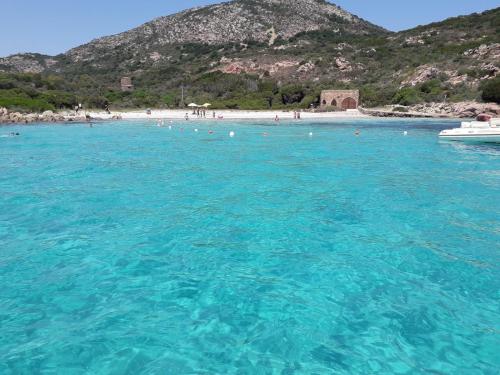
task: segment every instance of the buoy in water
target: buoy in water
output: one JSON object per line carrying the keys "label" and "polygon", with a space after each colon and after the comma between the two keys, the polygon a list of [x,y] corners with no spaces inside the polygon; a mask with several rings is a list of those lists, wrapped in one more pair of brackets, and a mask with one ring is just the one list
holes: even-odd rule
{"label": "buoy in water", "polygon": [[229,134],[229,135],[232,139],[235,135],[235,132],[233,131],[232,130]]}
{"label": "buoy in water", "polygon": [[195,132],[198,132],[198,129],[194,129]]}
{"label": "buoy in water", "polygon": [[309,135],[309,137],[313,137],[313,132],[310,132]]}
{"label": "buoy in water", "polygon": [[403,134],[405,135],[403,136],[405,136],[409,135],[408,134],[407,130],[406,132],[405,130]]}

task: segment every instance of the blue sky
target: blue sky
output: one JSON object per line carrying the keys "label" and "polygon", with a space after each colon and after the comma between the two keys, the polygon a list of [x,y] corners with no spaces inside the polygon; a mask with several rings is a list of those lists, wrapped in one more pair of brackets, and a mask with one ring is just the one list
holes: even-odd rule
{"label": "blue sky", "polygon": [[[0,57],[20,52],[36,52],[50,54],[57,54],[96,38],[124,31],[160,16],[174,13],[187,8],[222,2],[215,0],[116,0],[112,1],[106,0],[1,0],[0,43]],[[335,0],[334,3],[359,16],[393,31],[397,31],[459,15],[482,11],[500,6],[499,0]]]}

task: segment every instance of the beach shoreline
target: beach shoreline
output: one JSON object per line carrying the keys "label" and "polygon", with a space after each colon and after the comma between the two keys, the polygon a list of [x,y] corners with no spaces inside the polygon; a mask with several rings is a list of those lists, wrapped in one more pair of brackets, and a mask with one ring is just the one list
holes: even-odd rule
{"label": "beach shoreline", "polygon": [[406,119],[411,118],[446,119],[462,119],[475,118],[479,113],[486,112],[490,113],[494,116],[500,113],[500,106],[493,104],[465,103],[455,108],[450,106],[444,107],[444,105],[418,108],[407,107],[405,111],[401,111],[401,106],[390,106],[379,108],[360,108],[355,110],[324,112],[284,110],[218,110],[207,109],[198,111],[191,108],[181,109],[153,109],[123,110],[107,112],[103,110],[83,109],[77,112],[73,110],[63,110],[58,112],[46,111],[40,114],[34,113],[21,113],[8,110],[0,107],[0,124],[64,123],[96,121],[131,120],[155,120],[159,121],[180,120],[268,120],[331,120],[382,118]]}
{"label": "beach shoreline", "polygon": [[77,113],[73,111],[63,111],[57,112],[47,111],[40,114],[32,113],[25,114],[17,112],[11,112],[0,108],[0,124],[23,124],[46,123],[71,123],[95,121],[140,120],[147,120],[156,121],[185,120],[194,121],[252,120],[268,121],[311,120],[349,120],[392,117],[393,118],[457,118],[452,116],[435,116],[426,114],[410,113],[388,113],[378,116],[364,110],[352,110],[340,112],[300,112],[300,119],[295,118],[294,111],[264,110],[259,111],[241,110],[207,110],[204,117],[196,114],[192,109],[188,110],[145,110],[113,111],[109,112],[93,110],[82,110]]}

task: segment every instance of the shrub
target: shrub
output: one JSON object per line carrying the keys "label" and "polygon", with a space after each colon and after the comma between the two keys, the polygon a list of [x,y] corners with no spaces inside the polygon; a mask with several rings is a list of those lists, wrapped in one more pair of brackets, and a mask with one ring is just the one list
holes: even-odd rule
{"label": "shrub", "polygon": [[59,91],[48,91],[39,95],[39,98],[42,99],[51,104],[56,108],[74,108],[78,103],[76,96],[70,93]]}
{"label": "shrub", "polygon": [[486,102],[494,102],[498,104],[500,104],[500,77],[496,77],[496,78],[486,81],[481,84],[482,94],[482,99]]}
{"label": "shrub", "polygon": [[16,83],[15,80],[10,77],[6,76],[0,76],[0,89],[12,89],[16,87]]}
{"label": "shrub", "polygon": [[422,99],[418,90],[412,87],[405,87],[401,89],[394,95],[393,99],[393,103],[402,105],[407,106],[413,105],[421,102],[423,100]]}
{"label": "shrub", "polygon": [[163,103],[165,103],[168,107],[172,108],[174,107],[178,107],[180,103],[180,99],[178,98],[176,94],[172,93],[166,93],[162,98]]}
{"label": "shrub", "polygon": [[299,85],[288,85],[290,86],[285,86],[280,90],[282,101],[282,103],[286,105],[289,104],[294,104],[299,103],[304,99],[305,95],[303,87]]}
{"label": "shrub", "polygon": [[0,107],[23,111],[38,112],[42,112],[48,110],[53,110],[55,109],[53,105],[42,99],[34,98],[29,97],[28,95],[19,90],[0,90]]}

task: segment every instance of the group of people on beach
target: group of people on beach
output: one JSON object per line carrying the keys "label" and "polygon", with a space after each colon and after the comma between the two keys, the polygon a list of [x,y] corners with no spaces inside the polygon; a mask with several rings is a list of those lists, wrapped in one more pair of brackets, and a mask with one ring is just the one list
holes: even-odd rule
{"label": "group of people on beach", "polygon": [[[193,111],[192,115],[196,115],[198,119],[199,118],[207,118],[207,110],[203,108],[198,108],[194,110]],[[212,118],[216,119],[216,114],[214,110],[212,113]],[[188,116],[187,112],[186,115]]]}
{"label": "group of people on beach", "polygon": [[[201,110],[200,109],[193,111],[193,113],[192,114],[197,116],[198,119],[203,118],[207,118],[206,114],[206,110]],[[216,116],[216,112],[214,110],[212,113],[212,118],[215,119],[221,120],[225,118],[221,115]],[[185,113],[184,119],[187,121],[190,120],[189,113]]]}

